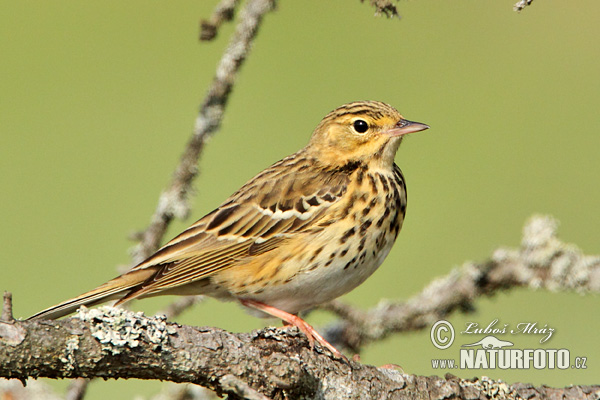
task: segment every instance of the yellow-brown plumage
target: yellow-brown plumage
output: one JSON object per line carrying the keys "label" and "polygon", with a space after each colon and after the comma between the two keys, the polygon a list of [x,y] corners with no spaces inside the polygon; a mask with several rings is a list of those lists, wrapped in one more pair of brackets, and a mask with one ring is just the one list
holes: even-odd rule
{"label": "yellow-brown plumage", "polygon": [[356,102],[342,106],[328,114],[317,127],[306,147],[269,167],[248,182],[216,209],[195,223],[148,258],[124,274],[91,291],[36,314],[31,318],[58,318],[72,312],[81,305],[92,305],[113,299],[119,304],[132,299],[163,294],[203,294],[226,299],[238,299],[244,304],[293,323],[331,349],[337,352],[303,321],[291,315],[337,297],[353,289],[374,272],[389,252],[403,222],[406,205],[406,189],[401,171],[394,163],[394,157],[404,134],[427,129],[426,125],[407,121],[391,106],[378,102]]}

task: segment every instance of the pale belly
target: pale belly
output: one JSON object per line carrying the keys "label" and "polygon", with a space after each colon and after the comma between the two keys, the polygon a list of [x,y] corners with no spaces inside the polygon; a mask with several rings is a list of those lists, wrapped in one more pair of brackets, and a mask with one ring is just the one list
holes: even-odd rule
{"label": "pale belly", "polygon": [[[260,293],[254,294],[249,293],[243,297],[262,302],[293,314],[303,311],[332,300],[349,292],[364,282],[367,278],[373,274],[382,263],[391,250],[394,240],[393,236],[386,235],[385,242],[379,250],[375,250],[375,243],[365,245],[364,257],[361,261],[361,253],[348,251],[346,255],[342,256],[338,254],[328,266],[321,265],[310,271],[310,265],[288,282],[274,285]],[[334,242],[331,246],[325,246],[323,252],[327,254],[338,253],[344,251]]]}

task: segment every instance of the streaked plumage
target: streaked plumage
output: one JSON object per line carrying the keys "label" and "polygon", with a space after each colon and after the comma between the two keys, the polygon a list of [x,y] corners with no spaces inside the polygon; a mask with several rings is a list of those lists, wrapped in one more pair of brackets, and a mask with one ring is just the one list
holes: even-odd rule
{"label": "streaked plumage", "polygon": [[427,129],[426,125],[407,121],[391,106],[378,102],[354,102],[330,112],[317,127],[306,147],[274,164],[250,180],[220,206],[166,244],[153,255],[124,274],[87,293],[38,313],[31,318],[58,318],[74,311],[81,305],[93,305],[114,299],[120,304],[131,299],[164,294],[203,294],[223,299],[240,300],[244,305],[255,308],[299,326],[313,341],[313,337],[336,353],[335,349],[316,334],[309,325],[297,317],[289,316],[342,295],[360,284],[378,268],[389,252],[401,228],[406,208],[406,189],[402,172],[394,163],[394,157],[404,134]]}

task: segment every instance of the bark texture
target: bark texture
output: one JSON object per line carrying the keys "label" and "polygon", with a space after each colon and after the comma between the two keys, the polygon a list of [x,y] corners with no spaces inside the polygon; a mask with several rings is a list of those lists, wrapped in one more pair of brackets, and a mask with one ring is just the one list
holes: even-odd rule
{"label": "bark texture", "polygon": [[236,398],[285,399],[307,398],[315,399],[387,399],[421,398],[426,399],[456,398],[473,399],[504,398],[597,398],[600,386],[583,386],[564,388],[535,387],[519,383],[511,385],[485,378],[465,380],[449,375],[442,377],[425,377],[404,374],[395,369],[381,368],[335,359],[327,352],[319,347],[311,351],[304,336],[294,328],[277,329],[269,328],[249,333],[235,334],[215,328],[183,326],[165,321],[164,317],[151,317],[118,308],[104,307],[98,309],[82,309],[76,317],[58,321],[17,321],[0,323],[0,377],[24,380],[29,377],[72,378],[76,377],[114,379],[118,378],[157,379],[175,382],[188,382],[211,388],[219,394],[229,394]]}

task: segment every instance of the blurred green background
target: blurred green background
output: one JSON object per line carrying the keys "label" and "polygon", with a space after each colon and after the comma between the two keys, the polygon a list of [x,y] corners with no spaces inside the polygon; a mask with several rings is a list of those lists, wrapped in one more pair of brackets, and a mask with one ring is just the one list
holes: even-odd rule
{"label": "blurred green background", "polygon": [[[515,0],[487,2],[471,0],[399,2],[401,21],[374,17],[372,7],[357,1],[280,1],[276,11],[268,15],[232,94],[222,127],[203,152],[191,219],[172,224],[169,237],[209,211],[261,169],[302,147],[321,118],[330,110],[348,101],[368,99],[385,101],[397,107],[405,117],[430,124],[431,130],[413,135],[404,142],[396,158],[409,184],[408,216],[396,246],[378,273],[343,299],[366,309],[382,299],[405,299],[419,292],[426,284],[467,260],[484,260],[499,246],[518,246],[524,222],[534,213],[550,214],[560,220],[560,238],[581,247],[586,254],[600,254],[599,178],[600,118],[600,3],[595,0],[572,2],[539,0],[519,15],[511,10]],[[115,267],[129,264],[129,233],[144,228],[191,132],[195,115],[234,26],[226,25],[213,43],[197,42],[199,19],[209,17],[216,1],[147,2],[143,1],[0,2],[0,204],[2,273],[0,289],[13,291],[15,314],[20,318],[94,287],[115,276]],[[568,348],[573,356],[588,356],[588,370],[522,370],[450,371],[462,377],[481,376],[555,386],[600,383],[599,296],[514,290],[478,301],[474,315],[453,314],[450,320],[459,331],[468,320],[486,324],[497,317],[503,323],[536,322],[556,328],[555,336],[542,347],[535,338],[513,337],[516,347]],[[457,350],[437,351],[425,331],[395,336],[365,349],[362,362],[373,364],[397,363],[408,373],[444,375],[445,371],[431,369],[431,358],[455,358]],[[177,319],[180,323],[217,326],[234,331],[250,331],[274,322],[250,317],[234,304],[209,300]],[[88,398],[149,396],[161,385],[155,382],[93,382]],[[165,297],[133,303],[133,308],[152,313],[171,302]],[[309,321],[321,327],[334,318],[320,311],[310,315]],[[475,342],[470,337],[458,338],[460,344]]]}

